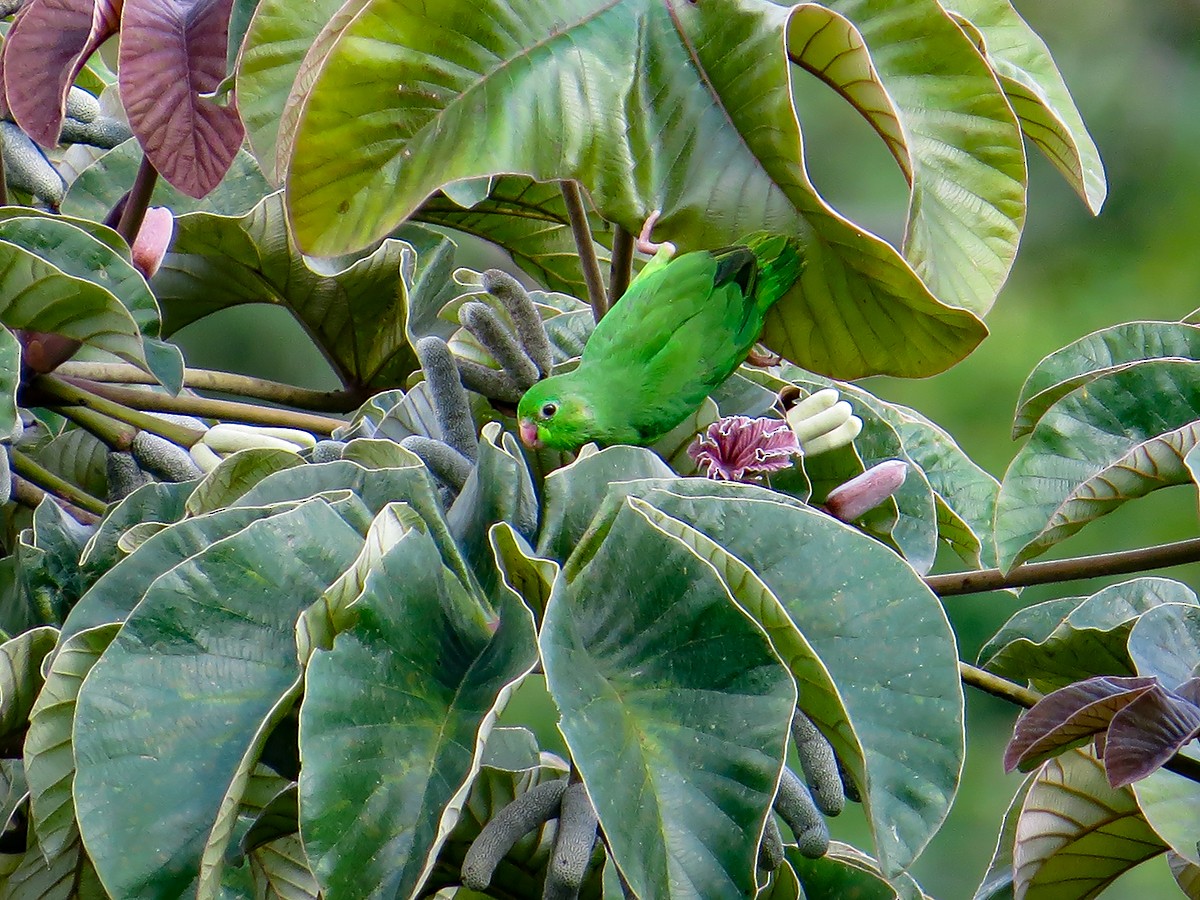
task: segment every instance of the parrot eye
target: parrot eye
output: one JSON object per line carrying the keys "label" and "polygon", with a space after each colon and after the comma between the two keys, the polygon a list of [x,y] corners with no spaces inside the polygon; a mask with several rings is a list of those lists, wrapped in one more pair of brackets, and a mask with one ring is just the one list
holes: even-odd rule
{"label": "parrot eye", "polygon": [[557,405],[553,403],[547,403],[540,409],[541,417],[547,419],[551,418],[557,413],[558,409]]}

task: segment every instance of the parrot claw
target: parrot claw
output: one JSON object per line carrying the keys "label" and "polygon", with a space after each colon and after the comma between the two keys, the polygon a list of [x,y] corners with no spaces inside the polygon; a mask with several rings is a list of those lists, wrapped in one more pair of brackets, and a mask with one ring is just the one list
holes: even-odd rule
{"label": "parrot claw", "polygon": [[661,250],[666,250],[668,257],[673,255],[676,249],[673,243],[667,242],[655,242],[651,240],[651,235],[658,219],[661,214],[661,210],[653,210],[645,221],[634,247],[640,252],[652,256],[657,255]]}

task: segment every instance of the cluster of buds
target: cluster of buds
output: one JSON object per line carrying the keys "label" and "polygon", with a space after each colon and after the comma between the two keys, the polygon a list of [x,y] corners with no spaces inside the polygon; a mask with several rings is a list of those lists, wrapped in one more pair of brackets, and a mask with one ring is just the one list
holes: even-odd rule
{"label": "cluster of buds", "polygon": [[189,448],[189,455],[202,472],[210,472],[226,457],[241,450],[252,449],[277,449],[298,453],[315,450],[317,440],[312,434],[298,429],[258,426],[229,423],[220,423],[207,429],[199,440]]}

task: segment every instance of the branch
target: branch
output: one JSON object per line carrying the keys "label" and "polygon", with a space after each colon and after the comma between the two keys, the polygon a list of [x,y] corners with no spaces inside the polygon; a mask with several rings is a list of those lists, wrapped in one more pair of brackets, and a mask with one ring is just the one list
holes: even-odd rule
{"label": "branch", "polygon": [[[61,402],[47,404],[53,406],[76,406],[92,410],[141,430],[150,432],[183,447],[189,447],[203,437],[204,431],[165,421],[126,405],[120,399],[106,397],[82,384],[52,375],[41,375],[31,383],[36,393],[40,393]],[[138,394],[143,392],[129,391]]]}
{"label": "branch", "polygon": [[[1037,703],[1044,695],[966,663],[959,661],[960,676],[963,683],[1013,704],[1028,709]],[[1162,766],[1164,768],[1200,784],[1200,762],[1181,754],[1177,753]]]}
{"label": "branch", "polygon": [[11,447],[9,453],[13,471],[29,482],[88,512],[98,515],[103,515],[107,508],[105,503],[47,469],[20,450]]}
{"label": "branch", "polygon": [[126,241],[128,245],[132,247],[145,215],[158,175],[157,171],[146,155],[143,154],[135,180],[120,216],[116,229]]}
{"label": "branch", "polygon": [[[302,388],[280,382],[217,370],[186,368],[184,372],[184,385],[189,388],[213,391],[256,399],[311,411],[341,413],[353,411],[368,397],[365,393],[345,390],[324,391]],[[121,384],[158,385],[158,380],[132,365],[123,363],[103,363],[70,361],[61,365],[55,370],[56,374],[98,382]]]}
{"label": "branch", "polygon": [[1185,564],[1200,561],[1200,539],[1190,539],[1173,543],[1096,555],[1020,565],[1006,573],[998,569],[992,569],[927,576],[924,580],[927,586],[941,597],[987,592],[1002,589],[1130,573]]}
{"label": "branch", "polygon": [[615,225],[610,266],[609,306],[616,303],[626,291],[631,279],[634,248],[634,235],[619,225]]}
{"label": "branch", "polygon": [[[17,503],[30,509],[35,509],[48,496],[54,496],[23,478],[12,475],[12,497]],[[86,525],[93,525],[98,523],[101,517],[78,507],[57,497],[53,497],[55,501],[80,523]]]}
{"label": "branch", "polygon": [[[94,396],[133,410],[180,413],[195,416],[261,425],[288,427],[326,435],[347,423],[340,419],[239,402],[184,395],[173,397],[163,393],[89,382],[80,383],[71,379],[72,384]],[[162,435],[176,443],[181,443],[168,435]],[[149,431],[160,433],[151,427],[144,427]],[[163,423],[153,417],[148,417],[155,422]]]}
{"label": "branch", "polygon": [[595,250],[582,195],[578,183],[572,180],[562,180],[561,187],[587,290],[589,303],[592,308],[594,320],[598,323],[608,309],[608,298],[605,292],[601,271]]}

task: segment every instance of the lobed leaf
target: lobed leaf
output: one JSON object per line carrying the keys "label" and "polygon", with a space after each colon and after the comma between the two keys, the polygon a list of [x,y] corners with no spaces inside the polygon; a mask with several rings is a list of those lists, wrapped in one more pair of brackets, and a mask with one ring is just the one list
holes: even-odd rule
{"label": "lobed leaf", "polygon": [[187,196],[200,199],[214,189],[228,171],[242,143],[245,132],[234,106],[222,106],[200,95],[216,90],[226,75],[228,24],[233,0],[124,0],[121,15],[121,36],[118,75],[122,100],[132,129],[150,161],[163,178]]}
{"label": "lobed leaf", "polygon": [[[996,540],[1001,567],[1007,569],[1039,554],[1121,504],[1156,489],[1192,480],[1182,458],[1200,440],[1200,362],[1167,359],[1147,361],[1104,374],[1062,398],[1045,414],[1007,470],[998,499]],[[1145,403],[1147,396],[1156,398],[1153,404]]]}
{"label": "lobed leaf", "polygon": [[1019,718],[1004,755],[1004,771],[1012,771],[1015,767],[1027,772],[1047,760],[1088,741],[1097,733],[1105,731],[1116,714],[1135,700],[1155,687],[1155,679],[1147,677],[1125,677],[1099,676],[1069,685],[1045,696]]}
{"label": "lobed leaf", "polygon": [[1020,900],[1065,896],[1080,897],[1096,895],[1121,874],[1167,849],[1142,816],[1131,789],[1109,787],[1099,761],[1077,750],[1043,764],[1035,776],[1023,804],[1017,826],[1014,853],[1014,896]]}
{"label": "lobed leaf", "polygon": [[1045,154],[1082,198],[1093,214],[1098,213],[1106,197],[1107,187],[1102,161],[1062,78],[1044,42],[1023,20],[1008,0],[947,0],[942,5],[951,11],[970,32],[978,35],[986,59],[997,75],[1026,137]]}
{"label": "lobed leaf", "polygon": [[898,7],[884,0],[835,0],[829,6],[855,24],[863,36],[880,82],[895,105],[911,167],[911,196],[904,243],[904,255],[934,294],[947,303],[982,314],[990,308],[1012,265],[1024,222],[1027,175],[1025,156],[1016,119],[985,58],[935,0],[921,0]]}

